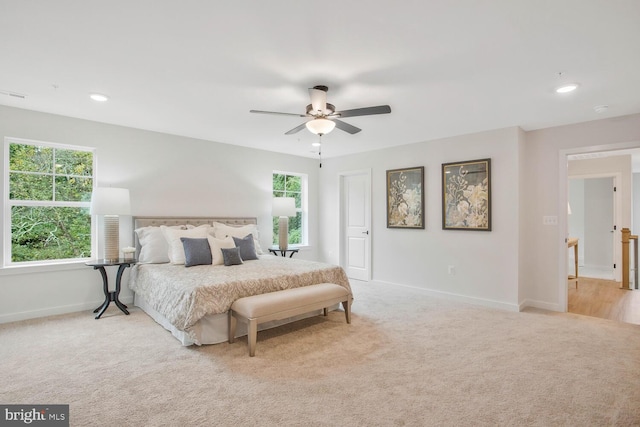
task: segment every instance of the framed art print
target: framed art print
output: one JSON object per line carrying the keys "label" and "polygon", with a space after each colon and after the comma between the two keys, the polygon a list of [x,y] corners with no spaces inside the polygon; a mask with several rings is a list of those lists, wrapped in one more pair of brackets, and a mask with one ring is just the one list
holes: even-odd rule
{"label": "framed art print", "polygon": [[387,228],[398,228],[421,229],[425,229],[424,216],[424,167],[409,168],[390,170],[387,171]]}
{"label": "framed art print", "polygon": [[491,231],[491,159],[486,159],[475,160],[442,164],[442,222],[444,230],[460,230]]}

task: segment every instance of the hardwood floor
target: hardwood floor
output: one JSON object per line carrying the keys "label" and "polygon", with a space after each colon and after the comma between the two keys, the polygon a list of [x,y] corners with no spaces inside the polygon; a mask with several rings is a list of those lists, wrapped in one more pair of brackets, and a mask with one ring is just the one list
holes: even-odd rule
{"label": "hardwood floor", "polygon": [[568,281],[568,311],[572,313],[608,319],[640,325],[640,290],[626,290],[620,289],[620,283],[608,280],[580,277],[578,288],[575,287],[575,279]]}

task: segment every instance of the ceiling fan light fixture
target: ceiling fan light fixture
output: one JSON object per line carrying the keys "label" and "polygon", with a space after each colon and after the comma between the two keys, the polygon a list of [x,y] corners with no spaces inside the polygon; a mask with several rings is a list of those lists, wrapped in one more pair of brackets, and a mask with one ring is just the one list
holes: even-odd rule
{"label": "ceiling fan light fixture", "polygon": [[325,135],[332,131],[335,128],[336,124],[334,121],[322,118],[317,118],[306,122],[306,126],[309,131],[315,134],[321,135]]}
{"label": "ceiling fan light fixture", "polygon": [[90,93],[90,98],[95,101],[100,102],[104,102],[108,101],[109,97],[103,94],[97,93],[92,93],[91,95]]}
{"label": "ceiling fan light fixture", "polygon": [[568,93],[573,91],[577,89],[579,85],[575,83],[568,83],[570,84],[565,84],[561,86],[556,88],[556,92],[559,93]]}

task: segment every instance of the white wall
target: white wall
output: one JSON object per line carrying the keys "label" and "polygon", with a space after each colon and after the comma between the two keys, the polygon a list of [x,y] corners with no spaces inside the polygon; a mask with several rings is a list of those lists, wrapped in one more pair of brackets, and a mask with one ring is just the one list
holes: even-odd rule
{"label": "white wall", "polygon": [[[338,262],[338,172],[372,168],[372,226],[373,280],[417,287],[427,292],[501,308],[514,309],[527,305],[561,311],[566,310],[566,212],[568,176],[566,154],[640,147],[640,114],[528,132],[511,128],[412,144],[395,148],[326,160],[319,172],[316,160],[74,119],[0,106],[0,135],[98,147],[98,177],[100,185],[122,186],[131,189],[133,213],[137,215],[233,215],[258,217],[263,245],[269,245],[271,233],[270,200],[271,171],[275,169],[309,174],[311,241],[312,248],[299,254],[304,258]],[[92,308],[102,300],[99,275],[88,267],[73,265],[68,270],[40,269],[26,273],[0,269],[0,322]],[[445,231],[441,229],[441,163],[487,157],[492,159],[492,188],[493,232]],[[425,165],[426,230],[386,229],[386,169]],[[558,216],[559,226],[544,226],[541,219],[546,215]],[[456,266],[456,276],[447,274],[447,265]]]}
{"label": "white wall", "polygon": [[[132,213],[136,215],[183,216],[196,215],[219,216],[250,216],[258,218],[262,247],[270,246],[272,232],[271,203],[272,170],[279,170],[309,174],[309,197],[310,247],[304,249],[298,254],[300,258],[316,259],[318,255],[317,201],[318,187],[318,165],[317,160],[111,125],[8,107],[0,106],[0,137],[11,137],[93,147],[97,147],[97,185],[129,188],[131,193]],[[0,269],[0,322],[81,310],[97,307],[103,299],[100,275],[81,263],[64,267],[52,268],[41,267]],[[121,220],[122,228],[121,247],[132,244],[131,219],[124,216]],[[122,295],[122,301],[130,301],[133,295],[125,286]],[[0,150],[0,161],[4,162],[4,150]],[[0,175],[0,192],[5,188]]]}
{"label": "white wall", "polygon": [[632,223],[631,234],[636,235],[639,233],[640,227],[640,173],[632,173],[633,188],[633,192],[632,217]]}
{"label": "white wall", "polygon": [[[374,281],[418,287],[439,295],[514,310],[518,309],[518,287],[520,195],[520,172],[522,141],[522,132],[516,127],[408,145],[338,158],[325,160],[320,173],[320,221],[322,257],[328,262],[338,263],[339,188],[338,173],[372,168],[372,276]],[[471,160],[491,157],[492,213],[492,232],[442,230],[441,203],[441,164],[449,162]],[[425,165],[425,230],[386,229],[386,170]],[[456,275],[448,275],[448,265],[455,265]]]}
{"label": "white wall", "polygon": [[[640,114],[625,116],[527,132],[524,152],[527,159],[524,165],[523,174],[525,187],[524,196],[527,198],[522,238],[526,243],[524,247],[526,262],[521,265],[523,282],[521,297],[524,305],[532,306],[560,311],[566,311],[566,244],[564,240],[566,236],[567,170],[567,162],[566,155],[587,152],[604,151],[636,147],[640,147]],[[558,226],[544,226],[541,219],[546,215],[558,215]],[[628,228],[629,222],[619,225]]]}

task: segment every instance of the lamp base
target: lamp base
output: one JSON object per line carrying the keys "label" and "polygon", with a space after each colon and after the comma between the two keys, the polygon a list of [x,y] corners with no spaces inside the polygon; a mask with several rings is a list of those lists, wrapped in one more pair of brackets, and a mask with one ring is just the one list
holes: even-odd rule
{"label": "lamp base", "polygon": [[289,218],[286,216],[279,216],[279,250],[288,250],[288,226]]}
{"label": "lamp base", "polygon": [[119,260],[119,217],[116,215],[104,215],[104,234],[105,248],[104,259],[111,261]]}

